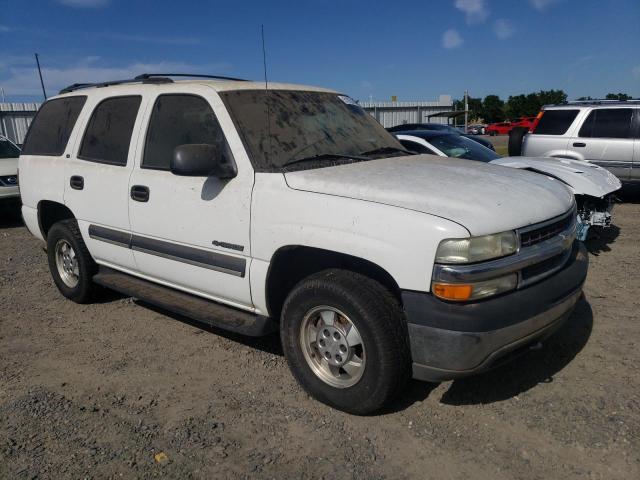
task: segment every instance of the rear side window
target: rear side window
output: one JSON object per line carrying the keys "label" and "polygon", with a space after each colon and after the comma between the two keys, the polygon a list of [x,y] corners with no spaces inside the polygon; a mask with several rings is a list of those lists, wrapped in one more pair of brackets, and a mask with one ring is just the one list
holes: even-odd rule
{"label": "rear side window", "polygon": [[87,97],[83,96],[75,96],[56,99],[45,102],[41,107],[31,125],[28,133],[22,153],[26,155],[59,156],[63,154],[66,148],[69,138]]}
{"label": "rear side window", "polygon": [[87,126],[78,157],[85,160],[121,166],[126,165],[133,128],[141,101],[141,96],[124,96],[111,98],[102,101],[94,110]]}
{"label": "rear side window", "polygon": [[193,95],[168,94],[159,96],[156,101],[150,119],[142,164],[142,168],[169,170],[174,150],[178,146],[188,144],[214,144],[225,143],[224,135],[212,109],[208,102],[201,97]]}
{"label": "rear side window", "polygon": [[631,138],[631,125],[633,113],[633,109],[619,108],[617,109],[596,109],[591,112],[581,128],[579,134],[580,137],[609,138]]}
{"label": "rear side window", "polygon": [[561,109],[563,110],[545,110],[533,134],[556,135],[561,135],[565,134],[580,110]]}

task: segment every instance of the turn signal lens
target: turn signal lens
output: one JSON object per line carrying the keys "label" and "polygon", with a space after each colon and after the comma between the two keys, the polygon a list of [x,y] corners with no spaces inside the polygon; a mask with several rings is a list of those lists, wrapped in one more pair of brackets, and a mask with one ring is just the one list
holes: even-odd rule
{"label": "turn signal lens", "polygon": [[451,284],[433,283],[433,294],[438,297],[444,299],[461,301],[468,300],[471,296],[473,289],[472,285],[462,284]]}
{"label": "turn signal lens", "polygon": [[444,300],[455,301],[460,301],[477,300],[515,289],[517,285],[517,274],[511,274],[505,276],[485,281],[466,284],[450,284],[433,282],[432,287],[432,291],[435,296]]}

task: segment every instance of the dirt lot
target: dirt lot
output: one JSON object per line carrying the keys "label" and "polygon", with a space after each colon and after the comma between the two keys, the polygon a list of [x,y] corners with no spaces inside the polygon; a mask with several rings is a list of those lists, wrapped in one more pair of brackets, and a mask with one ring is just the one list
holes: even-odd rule
{"label": "dirt lot", "polygon": [[276,336],[255,340],[222,334],[114,295],[95,305],[79,306],[63,299],[53,287],[42,248],[17,220],[4,217],[0,224],[0,474],[4,478],[107,478],[160,477],[183,478],[339,478],[530,479],[553,478],[640,479],[640,265],[640,196],[616,208],[615,225],[602,237],[588,241],[592,263],[583,299],[567,325],[541,350],[532,352],[503,368],[475,378],[440,384],[412,383],[402,398],[381,416],[363,418],[342,414],[312,400],[297,386],[288,371]]}

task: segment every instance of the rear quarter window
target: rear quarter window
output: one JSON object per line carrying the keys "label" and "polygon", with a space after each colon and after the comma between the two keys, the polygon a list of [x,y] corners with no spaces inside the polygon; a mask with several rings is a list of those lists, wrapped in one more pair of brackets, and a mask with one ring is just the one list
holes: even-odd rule
{"label": "rear quarter window", "polygon": [[548,135],[564,135],[567,131],[579,112],[577,109],[564,109],[560,110],[545,110],[533,134]]}
{"label": "rear quarter window", "polygon": [[31,125],[27,135],[22,153],[26,155],[59,156],[64,153],[70,136],[87,97],[83,96],[74,96],[50,100],[42,105]]}

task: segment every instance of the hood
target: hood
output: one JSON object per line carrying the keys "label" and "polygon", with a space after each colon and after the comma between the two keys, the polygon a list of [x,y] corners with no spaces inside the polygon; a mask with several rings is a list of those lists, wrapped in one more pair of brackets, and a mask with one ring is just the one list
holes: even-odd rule
{"label": "hood", "polygon": [[467,228],[472,235],[483,235],[517,228],[546,220],[564,213],[573,205],[573,195],[562,183],[549,177],[511,168],[504,168],[483,163],[429,155],[413,155],[375,160],[330,167],[286,173],[286,183],[293,189],[346,197],[385,204],[418,211],[452,220]]}
{"label": "hood", "polygon": [[621,188],[621,183],[619,179],[606,169],[591,163],[584,161],[568,159],[543,157],[506,157],[489,162],[492,164],[521,169],[529,169],[555,177],[570,186],[574,194],[586,195],[600,198]]}
{"label": "hood", "polygon": [[0,158],[0,176],[16,175],[18,170],[18,158]]}

